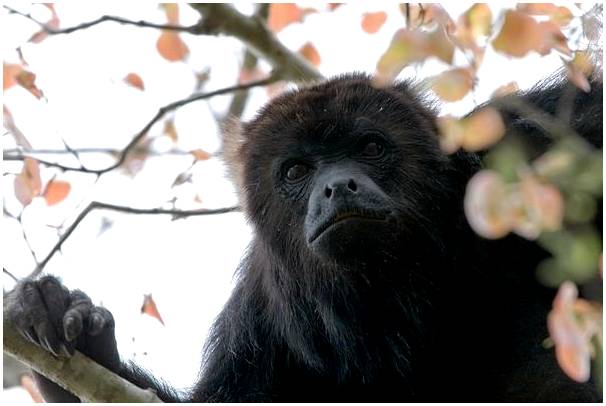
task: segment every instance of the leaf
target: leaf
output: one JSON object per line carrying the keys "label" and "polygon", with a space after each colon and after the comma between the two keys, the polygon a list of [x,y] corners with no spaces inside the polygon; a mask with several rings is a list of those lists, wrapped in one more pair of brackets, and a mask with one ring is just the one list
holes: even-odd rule
{"label": "leaf", "polygon": [[491,98],[503,97],[504,96],[517,92],[519,89],[517,82],[513,81],[499,87],[492,93]]}
{"label": "leaf", "polygon": [[156,319],[162,323],[162,325],[165,325],[161,316],[153,299],[151,294],[144,294],[144,300],[143,304],[141,308],[141,313],[146,314]]}
{"label": "leaf", "polygon": [[168,136],[173,142],[177,142],[178,138],[178,135],[174,124],[174,120],[172,119],[167,119],[164,123],[164,134]]}
{"label": "leaf", "polygon": [[43,195],[47,205],[51,206],[56,204],[64,200],[68,195],[71,189],[70,183],[63,181],[51,180],[47,185]]}
{"label": "leaf", "polygon": [[189,55],[189,50],[187,46],[176,31],[171,31],[163,30],[156,44],[157,49],[161,56],[167,60],[173,62],[183,60]]}
{"label": "leaf", "polygon": [[22,69],[15,77],[16,81],[19,85],[27,90],[31,93],[37,98],[40,99],[43,95],[40,89],[38,89],[35,83],[36,76],[35,74],[24,69]]}
{"label": "leaf", "polygon": [[125,82],[130,85],[142,91],[144,90],[144,83],[142,79],[138,74],[134,73],[128,73],[124,79]]}
{"label": "leaf", "polygon": [[330,11],[334,11],[335,10],[344,4],[342,3],[328,3],[328,8]]}
{"label": "leaf", "polygon": [[19,73],[23,70],[23,66],[16,64],[12,64],[3,62],[3,90],[8,89],[16,84],[17,84],[16,78]]}
{"label": "leaf", "polygon": [[[59,29],[60,25],[60,21],[56,12],[54,8],[54,3],[41,3],[45,6],[51,11],[51,19],[44,24],[49,28],[54,29]],[[43,40],[49,35],[45,30],[41,30],[30,37],[29,42],[35,43],[39,43]]]}
{"label": "leaf", "polygon": [[167,18],[167,22],[172,25],[178,25],[179,23],[179,5],[175,3],[162,3],[161,2],[160,7],[164,9]]}
{"label": "leaf", "polygon": [[16,144],[27,149],[31,149],[32,147],[30,143],[26,138],[22,132],[18,129],[10,112],[6,106],[3,106],[3,124],[6,130],[14,137]]}
{"label": "leaf", "polygon": [[561,228],[564,214],[564,203],[563,198],[559,190],[554,186],[540,182],[535,176],[529,173],[522,174],[520,185],[513,191],[512,198],[514,203],[513,218],[513,229],[518,235],[531,240],[535,239],[544,231],[554,231]]}
{"label": "leaf", "polygon": [[500,176],[496,172],[489,170],[481,170],[474,175],[468,183],[464,200],[464,210],[469,223],[473,230],[479,235],[485,238],[492,239],[500,238],[509,233],[512,227],[510,209],[507,198],[508,194],[505,184]]}
{"label": "leaf", "polygon": [[474,152],[487,149],[501,139],[505,133],[505,127],[500,113],[495,108],[487,107],[476,112],[462,120],[463,130],[464,134],[461,141],[461,145],[465,150]]}
{"label": "leaf", "polygon": [[426,36],[425,46],[427,55],[435,56],[447,64],[451,64],[454,56],[455,47],[454,44],[449,36],[446,32],[446,28],[442,25],[438,25],[438,27],[434,30],[425,34]]}
{"label": "leaf", "polygon": [[291,3],[271,3],[269,9],[268,22],[268,26],[272,31],[276,33],[293,23],[302,21],[304,12],[295,4]]}
{"label": "leaf", "polygon": [[209,153],[201,149],[196,149],[189,152],[195,157],[196,161],[203,161],[212,158],[212,154]]}
{"label": "leaf", "polygon": [[435,78],[431,89],[443,100],[451,102],[456,101],[461,99],[470,91],[474,84],[474,77],[470,69],[462,68],[457,68],[442,73]]}
{"label": "leaf", "polygon": [[520,3],[515,7],[520,11],[524,12],[530,15],[544,15],[549,17],[551,21],[561,26],[566,26],[574,17],[572,13],[567,7],[561,6],[557,6],[552,3]]}
{"label": "leaf", "polygon": [[593,64],[590,57],[587,52],[579,51],[574,54],[573,59],[569,62],[565,62],[568,77],[571,82],[580,89],[588,93],[591,89],[591,86],[588,80],[588,77],[593,70]]}
{"label": "leaf", "polygon": [[321,58],[319,53],[315,47],[312,43],[309,42],[299,49],[298,53],[302,55],[308,61],[315,66],[319,66],[321,62]]}
{"label": "leaf", "polygon": [[387,14],[381,11],[380,12],[368,13],[364,13],[361,24],[362,28],[365,32],[369,34],[373,34],[379,31],[382,26],[383,26],[387,19]]}
{"label": "leaf", "polygon": [[537,23],[540,34],[540,40],[535,49],[540,55],[547,55],[552,49],[556,49],[566,55],[571,55],[572,53],[568,45],[566,36],[562,33],[561,29],[557,24],[552,21],[545,21]]}
{"label": "leaf", "polygon": [[15,196],[24,207],[28,205],[32,202],[33,197],[38,196],[41,191],[41,182],[38,162],[31,158],[25,158],[23,167],[21,173],[16,176],[14,182]]}
{"label": "leaf", "polygon": [[388,48],[378,61],[377,66],[377,78],[379,82],[386,83],[394,79],[400,73],[403,68],[412,63],[423,60],[428,55],[426,47],[427,40],[426,35],[417,30],[399,29],[394,35]]}
{"label": "leaf", "polygon": [[459,17],[456,32],[457,37],[465,47],[473,48],[478,38],[490,35],[492,27],[492,13],[490,7],[486,4],[482,3],[474,4],[474,5]]}
{"label": "leaf", "polygon": [[548,315],[548,325],[549,333],[554,342],[556,349],[556,358],[563,371],[572,379],[578,382],[585,382],[589,379],[591,350],[590,340],[594,333],[595,327],[590,323],[580,323],[578,316],[583,314],[582,310],[579,315],[575,310],[581,308],[587,308],[587,302],[577,298],[578,290],[572,282],[566,281],[560,287],[554,300],[552,309]]}
{"label": "leaf", "polygon": [[541,33],[537,23],[533,18],[522,12],[511,10],[506,11],[503,25],[497,37],[492,40],[492,45],[495,50],[515,57],[522,57],[532,50],[537,49],[541,39]]}

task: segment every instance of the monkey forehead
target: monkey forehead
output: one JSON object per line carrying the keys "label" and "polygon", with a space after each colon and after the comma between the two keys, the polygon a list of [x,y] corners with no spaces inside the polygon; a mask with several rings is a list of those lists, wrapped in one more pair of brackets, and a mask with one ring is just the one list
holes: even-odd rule
{"label": "monkey forehead", "polygon": [[371,77],[363,74],[346,74],[318,84],[287,92],[267,104],[250,123],[244,127],[248,137],[253,138],[256,145],[266,139],[272,143],[278,138],[288,137],[296,140],[325,141],[329,134],[347,134],[353,130],[357,119],[365,117],[378,123],[384,118],[395,115],[401,116],[406,114],[406,106],[403,99],[390,88],[383,89],[373,86]]}

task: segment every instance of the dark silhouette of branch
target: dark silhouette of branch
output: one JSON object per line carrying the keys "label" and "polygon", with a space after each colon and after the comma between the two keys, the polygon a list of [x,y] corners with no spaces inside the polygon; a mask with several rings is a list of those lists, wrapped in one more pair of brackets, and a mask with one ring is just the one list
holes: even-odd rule
{"label": "dark silhouette of branch", "polygon": [[3,273],[7,274],[10,277],[16,282],[20,281],[19,280],[18,278],[5,268],[3,266]]}
{"label": "dark silhouette of branch", "polygon": [[28,277],[35,277],[40,274],[46,265],[50,260],[61,248],[64,243],[78,226],[91,211],[98,209],[103,209],[132,214],[155,215],[172,215],[174,219],[179,219],[187,217],[196,216],[222,214],[241,210],[238,206],[215,209],[207,209],[187,210],[167,209],[157,208],[147,209],[135,208],[100,202],[93,201],[78,215],[74,221],[61,236],[56,244]]}
{"label": "dark silhouette of branch", "polygon": [[68,358],[64,356],[56,357],[38,346],[24,339],[15,329],[4,310],[3,325],[3,345],[4,353],[9,355],[27,365],[58,384],[84,401],[99,403],[113,402],[128,403],[158,403],[162,402],[152,390],[139,388],[78,352]]}
{"label": "dark silhouette of branch", "polygon": [[310,63],[301,56],[284,46],[267,27],[261,18],[254,16],[250,17],[242,14],[230,5],[219,3],[189,3],[192,7],[203,16],[199,28],[201,34],[216,35],[223,34],[235,37],[240,40],[259,56],[267,61],[284,80],[300,81],[318,80],[324,78]]}
{"label": "dark silhouette of branch", "polygon": [[[32,157],[40,163],[48,167],[53,167],[58,168],[64,171],[74,171],[99,175],[109,172],[121,166],[134,148],[145,136],[155,123],[162,119],[168,113],[190,103],[220,95],[226,94],[255,87],[268,85],[280,79],[277,75],[273,74],[268,77],[247,83],[224,88],[209,92],[194,94],[187,98],[170,103],[160,108],[156,114],[133,138],[125,148],[118,153],[118,158],[115,163],[104,168],[98,169],[92,169],[81,166],[69,166]],[[10,160],[20,160],[24,158],[17,156],[7,156],[3,159]]]}
{"label": "dark silhouette of branch", "polygon": [[81,30],[86,29],[105,22],[115,22],[120,24],[174,31],[185,32],[193,34],[197,34],[200,29],[197,24],[190,26],[184,26],[165,24],[160,24],[144,21],[135,21],[116,16],[105,15],[95,20],[79,24],[78,25],[66,28],[54,28],[34,18],[31,14],[21,12],[6,5],[2,6],[12,14],[16,14],[22,16],[39,25],[43,31],[50,35],[69,34]]}

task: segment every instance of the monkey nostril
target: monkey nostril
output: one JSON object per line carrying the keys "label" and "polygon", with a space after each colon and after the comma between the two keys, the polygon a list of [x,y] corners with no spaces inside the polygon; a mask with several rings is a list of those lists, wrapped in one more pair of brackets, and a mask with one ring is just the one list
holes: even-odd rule
{"label": "monkey nostril", "polygon": [[349,190],[353,191],[351,192],[356,192],[357,190],[357,186],[353,179],[350,179],[347,186],[348,186]]}
{"label": "monkey nostril", "polygon": [[332,195],[332,189],[330,187],[326,187],[325,190],[325,194],[326,198],[330,198]]}

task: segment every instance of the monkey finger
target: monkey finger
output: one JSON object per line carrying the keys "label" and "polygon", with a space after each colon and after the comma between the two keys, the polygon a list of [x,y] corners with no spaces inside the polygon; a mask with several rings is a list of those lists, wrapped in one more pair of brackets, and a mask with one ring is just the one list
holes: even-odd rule
{"label": "monkey finger", "polygon": [[77,309],[69,309],[65,314],[63,318],[63,333],[65,338],[67,342],[74,342],[81,333],[83,329],[83,316],[81,312]]}
{"label": "monkey finger", "polygon": [[112,314],[106,309],[102,307],[94,307],[90,312],[88,329],[88,334],[94,336],[98,335],[105,329],[110,329],[114,327],[114,322]]}

